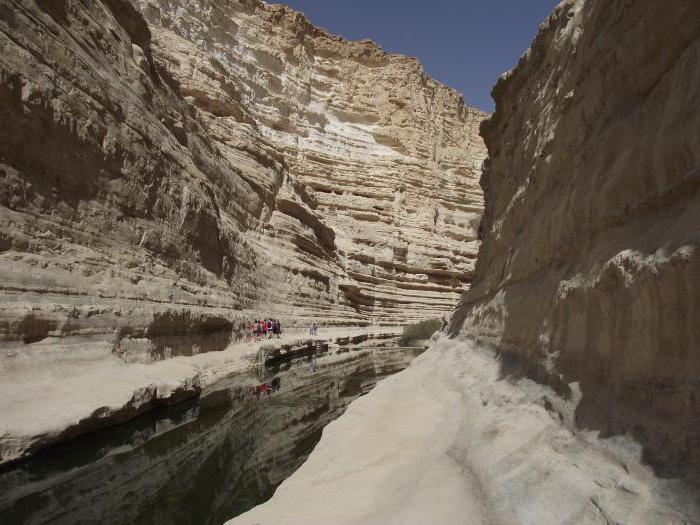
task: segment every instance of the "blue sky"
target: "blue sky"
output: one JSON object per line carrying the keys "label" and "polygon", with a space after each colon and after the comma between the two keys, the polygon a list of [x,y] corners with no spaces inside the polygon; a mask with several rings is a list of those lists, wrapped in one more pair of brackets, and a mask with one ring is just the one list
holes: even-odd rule
{"label": "blue sky", "polygon": [[493,111],[493,102],[490,96],[491,88],[501,73],[513,67],[532,41],[540,25],[559,0],[288,0],[277,0],[302,12],[316,25],[352,40],[369,38],[379,43],[386,51],[414,56],[420,59],[429,75],[463,93],[468,104],[489,111]]}

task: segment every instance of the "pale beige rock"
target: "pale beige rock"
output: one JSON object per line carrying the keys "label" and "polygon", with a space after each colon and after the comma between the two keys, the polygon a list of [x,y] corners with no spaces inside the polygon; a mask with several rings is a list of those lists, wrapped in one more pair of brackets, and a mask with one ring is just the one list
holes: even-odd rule
{"label": "pale beige rock", "polygon": [[465,296],[452,324],[455,331],[464,319],[463,331],[491,342],[501,350],[503,375],[526,375],[551,383],[577,407],[569,423],[607,435],[629,434],[645,445],[645,459],[657,466],[697,465],[700,435],[699,375],[700,371],[700,191],[700,115],[696,109],[700,94],[700,6],[697,2],[644,0],[634,4],[567,0],[556,8],[517,67],[500,79],[495,88],[496,112],[482,129],[490,154],[490,165],[482,180],[486,198],[483,236],[474,286]]}
{"label": "pale beige rock", "polygon": [[[351,305],[360,316],[387,322],[436,316],[449,309],[470,281],[478,245],[477,230],[482,208],[482,196],[477,180],[485,153],[477,128],[485,114],[465,106],[459,94],[427,77],[416,59],[386,54],[372,41],[348,42],[311,26],[300,14],[282,6],[269,6],[257,1],[239,2],[169,0],[161,2],[139,2],[153,32],[155,56],[163,62],[209,127],[223,132],[215,138],[233,156],[230,128],[236,124],[243,106],[257,131],[281,154],[300,197],[333,232],[341,272],[330,276],[329,286],[341,305]],[[288,215],[307,223],[308,211],[278,196],[270,223],[289,222]]]}
{"label": "pale beige rock", "polygon": [[[428,78],[414,59],[386,54],[371,42],[348,42],[311,26],[302,16],[286,8],[255,2],[139,2],[151,28],[128,0],[111,0],[83,6],[71,0],[48,3],[31,0],[8,0],[1,27],[2,112],[10,126],[2,130],[1,232],[0,290],[6,303],[26,304],[33,314],[27,319],[10,315],[0,328],[5,339],[45,336],[105,332],[121,327],[145,332],[153,315],[137,320],[144,304],[163,314],[202,307],[234,323],[271,313],[290,324],[322,318],[329,324],[397,323],[439,315],[453,306],[470,281],[477,249],[476,231],[483,200],[475,180],[486,151],[476,129],[484,114],[467,107],[457,93]],[[93,304],[88,319],[82,305]]]}
{"label": "pale beige rock", "polygon": [[[482,205],[476,175],[486,151],[476,129],[483,114],[466,107],[458,94],[428,78],[414,59],[389,55],[370,42],[350,43],[312,27],[299,13],[254,1],[174,2],[3,0],[0,8],[0,206],[0,383],[23,385],[8,404],[33,396],[43,419],[26,432],[6,422],[0,438],[23,443],[4,456],[13,459],[57,437],[68,424],[75,433],[94,420],[97,398],[110,416],[129,417],[149,399],[159,398],[137,374],[117,389],[89,399],[113,367],[146,368],[148,377],[174,359],[218,353],[241,338],[251,320],[269,316],[281,319],[286,331],[319,321],[322,326],[392,324],[434,316],[454,306],[469,281],[477,246],[475,231]],[[89,381],[84,378],[84,344],[110,365]],[[78,378],[47,396],[34,392],[42,375]],[[36,355],[36,346],[55,349],[54,359],[38,360],[36,374],[28,367],[13,369],[16,359]],[[56,410],[51,400],[59,402],[66,391],[66,410]],[[180,387],[177,381],[161,391],[166,398]]]}
{"label": "pale beige rock", "polygon": [[0,464],[29,456],[48,445],[74,437],[86,431],[120,423],[155,407],[175,403],[195,396],[218,380],[237,372],[251,370],[251,376],[257,376],[260,365],[267,360],[284,356],[301,357],[313,352],[323,355],[333,355],[364,347],[395,345],[401,329],[388,327],[374,329],[342,327],[322,330],[314,337],[301,333],[290,333],[278,338],[232,344],[221,351],[201,353],[148,362],[144,359],[122,359],[112,351],[111,346],[98,338],[75,337],[51,338],[30,345],[8,344],[3,348],[3,358],[0,365]]}
{"label": "pale beige rock", "polygon": [[649,525],[697,523],[700,513],[696,489],[672,480],[658,478],[649,466],[641,464],[641,447],[624,438],[599,439],[594,433],[576,433],[564,428],[556,415],[540,401],[552,391],[529,380],[504,381],[494,354],[467,340],[440,338],[406,370],[382,381],[371,392],[351,404],[346,413],[323,429],[323,436],[305,463],[279,486],[270,500],[229,521],[228,525],[332,523],[336,525],[511,525],[612,524],[629,523]]}

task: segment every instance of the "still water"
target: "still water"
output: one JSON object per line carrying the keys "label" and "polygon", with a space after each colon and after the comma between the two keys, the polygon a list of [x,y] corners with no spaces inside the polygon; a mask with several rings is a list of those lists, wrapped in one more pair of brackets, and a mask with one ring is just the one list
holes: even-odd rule
{"label": "still water", "polygon": [[[381,379],[406,367],[419,350],[386,348],[373,350],[367,349],[316,361],[315,369],[304,359],[259,371],[258,375],[232,376],[207,389],[199,399],[153,411],[125,424],[102,430],[50,448],[31,459],[0,471],[0,524],[220,524],[269,499],[278,485],[302,464],[320,439],[323,427],[339,416],[354,399],[370,390]],[[250,393],[250,385],[276,376],[281,379],[282,388],[269,399],[264,394],[259,401]]]}

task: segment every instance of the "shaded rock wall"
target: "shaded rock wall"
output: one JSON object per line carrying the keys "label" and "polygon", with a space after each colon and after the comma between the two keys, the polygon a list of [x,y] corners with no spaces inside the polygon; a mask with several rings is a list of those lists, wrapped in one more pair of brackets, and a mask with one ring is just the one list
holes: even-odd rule
{"label": "shaded rock wall", "polygon": [[[255,199],[235,199],[244,184],[235,167],[225,162],[197,115],[177,91],[171,78],[152,58],[149,29],[131,3],[118,1],[82,3],[67,0],[58,2],[4,1],[0,21],[0,114],[5,125],[0,133],[0,229],[3,238],[0,271],[3,311],[0,327],[4,339],[20,338],[26,330],[33,336],[109,333],[120,325],[143,329],[153,321],[153,310],[239,310],[257,304],[260,279],[254,246],[245,236],[254,219],[260,220]],[[271,170],[282,171],[281,164],[271,161]]]}
{"label": "shaded rock wall", "polygon": [[464,320],[463,331],[493,343],[502,351],[504,374],[532,374],[577,401],[576,424],[609,435],[627,433],[645,443],[648,459],[668,464],[699,461],[700,417],[698,378],[700,371],[700,252],[700,112],[700,4],[678,0],[662,3],[646,0],[637,3],[572,0],[561,3],[542,26],[534,43],[515,69],[502,77],[494,89],[497,111],[481,129],[491,155],[482,179],[486,200],[483,236],[474,285],[463,298],[453,324],[453,330]]}
{"label": "shaded rock wall", "polygon": [[0,131],[0,329],[1,338],[35,340],[48,336],[110,334],[124,327],[145,332],[157,316],[227,317],[235,331],[245,320],[272,313],[288,324],[322,318],[329,323],[399,322],[436,315],[453,305],[468,283],[476,251],[475,228],[481,209],[481,195],[474,178],[485,152],[476,129],[481,113],[466,107],[458,94],[427,78],[415,60],[386,54],[369,42],[349,43],[313,27],[297,12],[252,1],[183,3],[171,2],[5,0],[0,7],[0,116],[5,124]]}

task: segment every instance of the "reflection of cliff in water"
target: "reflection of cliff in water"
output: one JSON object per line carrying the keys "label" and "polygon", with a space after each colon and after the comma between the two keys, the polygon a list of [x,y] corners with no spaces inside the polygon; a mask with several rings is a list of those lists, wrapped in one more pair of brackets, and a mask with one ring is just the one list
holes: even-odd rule
{"label": "reflection of cliff in water", "polygon": [[270,399],[265,396],[258,402],[243,385],[253,385],[258,379],[251,377],[232,377],[222,381],[203,394],[200,400],[153,412],[127,424],[97,432],[52,448],[0,475],[0,523],[57,524],[99,523],[104,524],[219,524],[268,499],[279,484],[303,463],[320,438],[323,427],[342,413],[350,402],[373,387],[380,378],[405,368],[417,351],[396,349],[367,349],[318,360],[315,373],[311,373],[307,359],[281,365],[266,371],[267,376],[279,375],[283,388]]}

